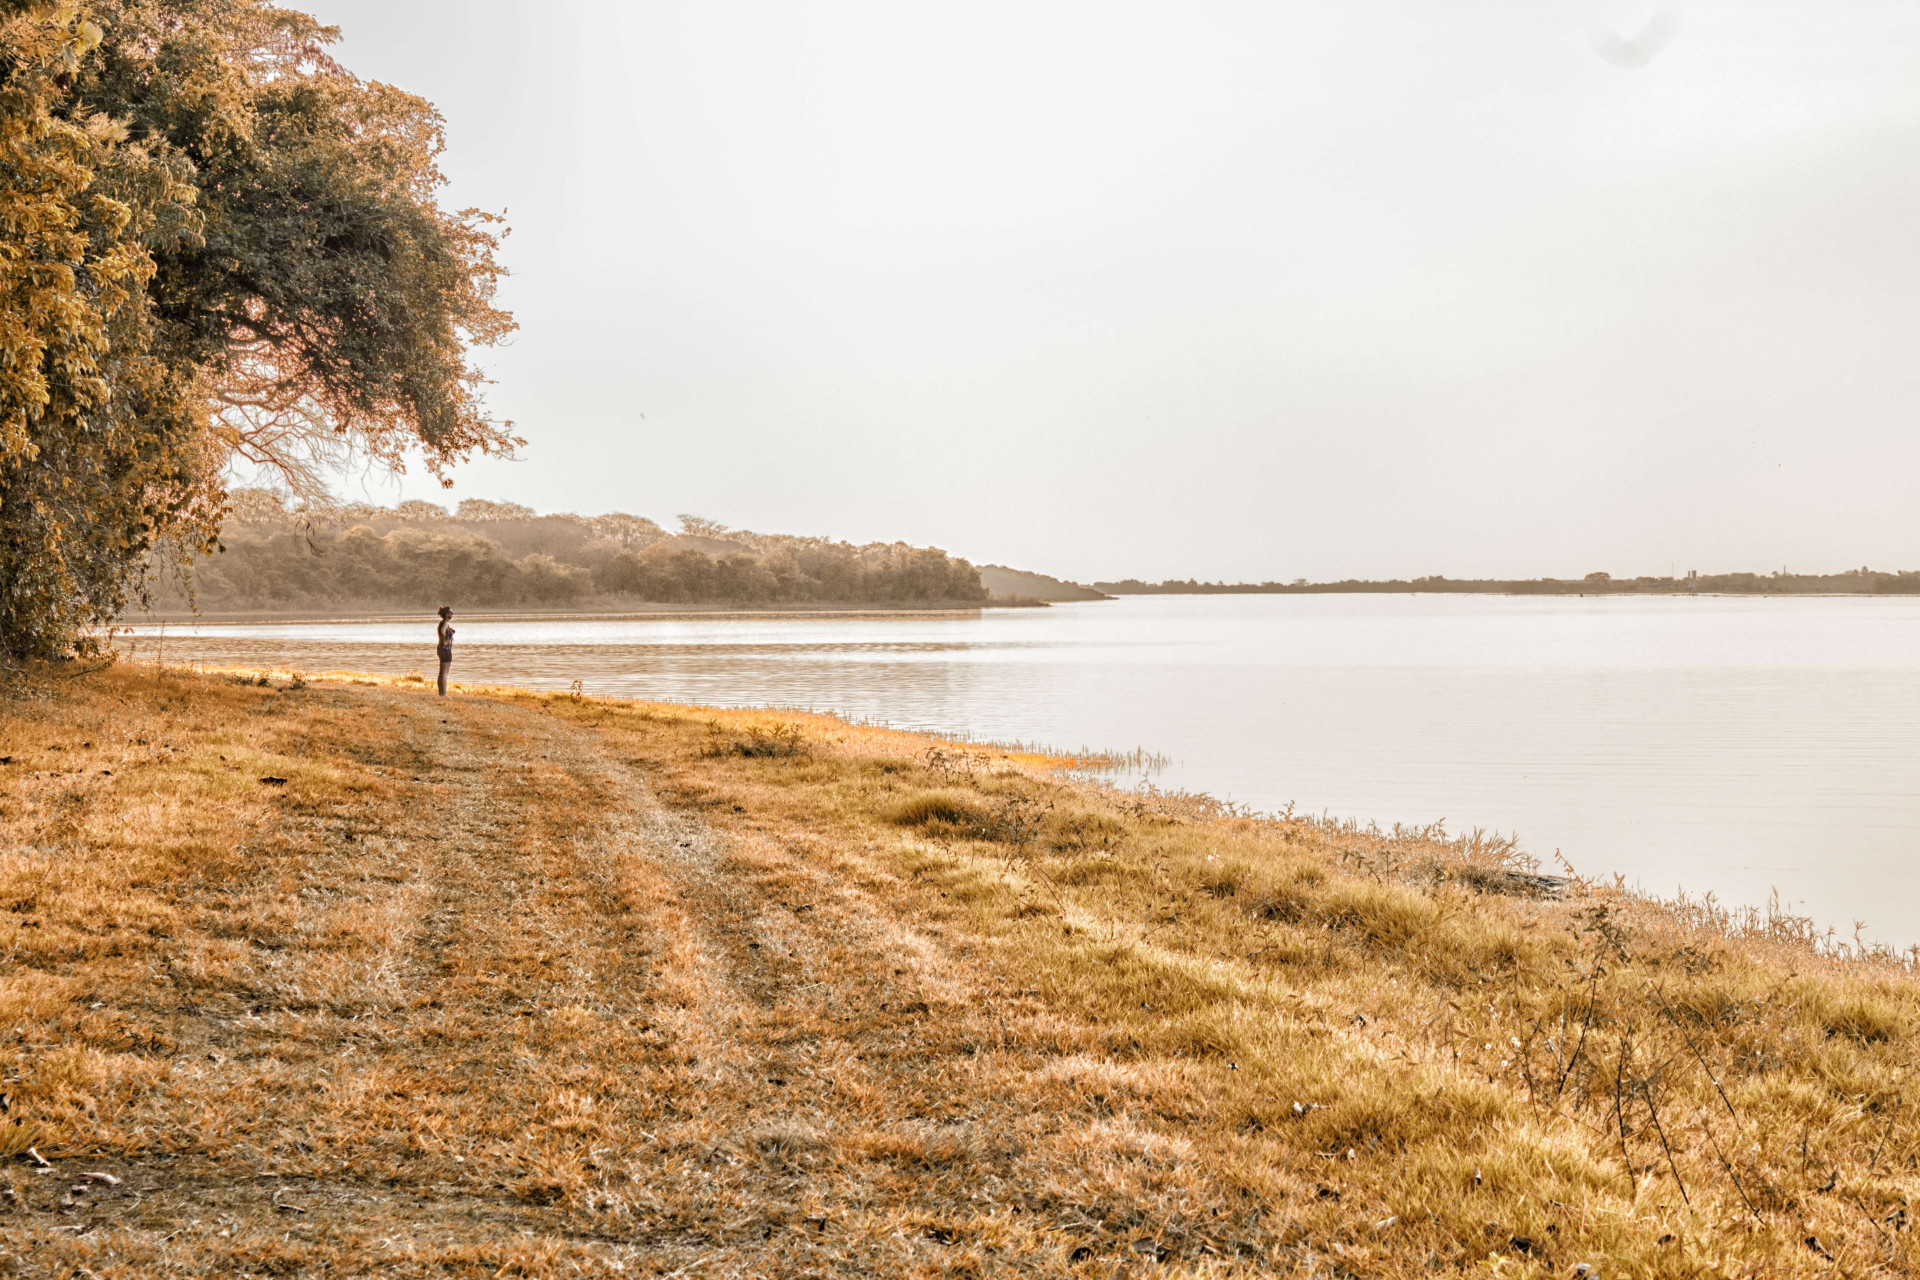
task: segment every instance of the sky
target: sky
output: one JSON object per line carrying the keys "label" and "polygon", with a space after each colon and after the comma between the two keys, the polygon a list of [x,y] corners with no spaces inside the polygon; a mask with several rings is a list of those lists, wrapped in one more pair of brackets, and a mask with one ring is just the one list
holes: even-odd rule
{"label": "sky", "polygon": [[447,204],[507,211],[511,345],[485,354],[492,408],[528,440],[519,460],[465,464],[445,495],[416,471],[397,486],[357,478],[351,497],[508,498],[545,511],[695,513],[741,528],[936,545],[968,558],[1088,580],[1515,576],[1920,567],[1920,5],[1900,0],[1339,0],[1332,2],[737,3],[732,0],[310,0],[306,7],[342,30],[345,65],[433,100],[447,119]]}

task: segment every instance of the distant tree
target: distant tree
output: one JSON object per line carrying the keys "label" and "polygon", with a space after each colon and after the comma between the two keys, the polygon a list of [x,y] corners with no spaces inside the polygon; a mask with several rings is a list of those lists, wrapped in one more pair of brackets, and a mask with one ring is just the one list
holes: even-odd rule
{"label": "distant tree", "polygon": [[400,502],[392,509],[394,518],[407,521],[440,521],[448,518],[448,510],[443,506],[418,499]]}
{"label": "distant tree", "polygon": [[222,471],[235,457],[261,466],[293,494],[317,498],[326,469],[355,454],[396,470],[415,449],[435,476],[470,453],[507,453],[519,442],[485,414],[468,350],[510,333],[512,318],[493,305],[499,228],[487,214],[440,210],[442,121],[426,101],[349,75],[325,52],[338,34],[305,15],[257,0],[0,0],[0,653],[16,659],[65,653],[81,628],[119,612],[158,541],[209,548],[224,513]]}
{"label": "distant tree", "polygon": [[729,527],[721,523],[695,515],[683,513],[677,516],[683,534],[688,536],[718,539],[729,532]]}
{"label": "distant tree", "polygon": [[1610,573],[1602,571],[1596,571],[1584,575],[1583,581],[1591,583],[1601,584],[1611,582],[1611,577]]}
{"label": "distant tree", "polygon": [[627,550],[637,550],[665,539],[667,535],[652,519],[617,512],[588,518],[587,524],[596,536],[606,539]]}
{"label": "distant tree", "polygon": [[291,516],[283,496],[271,490],[256,487],[234,489],[227,496],[227,519],[228,523],[274,525],[285,524]]}
{"label": "distant tree", "polygon": [[535,519],[537,513],[530,507],[510,502],[498,502],[480,499],[465,499],[458,504],[457,515],[459,519],[471,521],[514,521]]}

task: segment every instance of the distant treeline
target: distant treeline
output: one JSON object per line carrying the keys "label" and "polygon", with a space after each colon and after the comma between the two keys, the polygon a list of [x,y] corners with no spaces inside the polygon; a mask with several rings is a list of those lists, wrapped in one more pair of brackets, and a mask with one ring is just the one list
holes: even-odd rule
{"label": "distant treeline", "polygon": [[834,540],[738,532],[696,517],[682,517],[683,533],[672,535],[648,518],[619,513],[592,517],[538,514],[516,504],[467,500],[454,511],[416,500],[392,508],[358,505],[322,510],[289,510],[273,493],[245,489],[234,494],[216,555],[195,558],[184,573],[161,573],[155,608],[180,608],[191,598],[203,611],[457,607],[567,607],[628,602],[761,605],[973,605],[987,596],[975,567],[938,549],[879,543],[858,546]]}
{"label": "distant treeline", "polygon": [[1452,579],[1436,576],[1404,580],[1347,580],[1332,582],[1203,583],[1192,580],[1148,583],[1137,580],[1093,583],[1095,589],[1111,595],[1426,593],[1569,595],[1624,594],[1920,594],[1920,571],[1875,571],[1865,567],[1837,574],[1745,573],[1691,574],[1683,578],[1638,577],[1617,579],[1606,573],[1592,573],[1578,579],[1532,579],[1528,580]]}

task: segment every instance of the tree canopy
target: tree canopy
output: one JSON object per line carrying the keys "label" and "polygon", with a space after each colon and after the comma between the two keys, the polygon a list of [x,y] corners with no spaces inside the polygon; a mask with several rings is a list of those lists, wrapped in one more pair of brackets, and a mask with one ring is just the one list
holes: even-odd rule
{"label": "tree canopy", "polygon": [[[367,505],[290,509],[278,494],[242,488],[232,493],[223,553],[194,576],[195,602],[213,611],[410,609],[460,600],[467,607],[589,607],[620,610],[643,602],[700,605],[912,605],[940,607],[982,604],[988,596],[975,567],[936,548],[880,543],[858,546],[830,539],[729,531],[716,540],[703,534],[670,535],[651,519],[626,513],[542,515],[517,503],[467,499],[454,511],[415,499],[390,508]],[[162,583],[152,602],[161,611],[183,609],[189,604],[175,583]]]}
{"label": "tree canopy", "polygon": [[435,475],[471,453],[506,453],[518,442],[486,414],[471,350],[509,334],[513,320],[494,304],[501,226],[489,213],[441,209],[443,121],[423,99],[353,76],[327,54],[338,33],[304,14],[256,0],[0,0],[0,653],[13,659],[65,653],[81,629],[119,612],[160,540],[210,548],[224,509],[223,471],[235,456],[272,470],[293,493],[316,495],[328,467],[355,454],[398,468],[416,450]]}

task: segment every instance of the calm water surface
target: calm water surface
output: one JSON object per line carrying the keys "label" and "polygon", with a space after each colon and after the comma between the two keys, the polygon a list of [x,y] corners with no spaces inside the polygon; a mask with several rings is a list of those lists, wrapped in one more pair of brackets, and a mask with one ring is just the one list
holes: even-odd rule
{"label": "calm water surface", "polygon": [[[1849,933],[1862,920],[1872,937],[1904,944],[1920,939],[1920,601],[1861,599],[1541,599],[1429,596],[1150,597],[953,617],[460,622],[456,678],[564,688],[578,678],[589,693],[717,705],[802,707],[977,739],[1161,752],[1172,762],[1154,781],[1270,809],[1287,805],[1346,817],[1514,832],[1543,861],[1559,850],[1584,874],[1619,872],[1650,889],[1716,893],[1724,902],[1763,903],[1774,888],[1789,905]],[[432,617],[413,625],[382,623],[170,627],[167,659],[432,673]]]}

